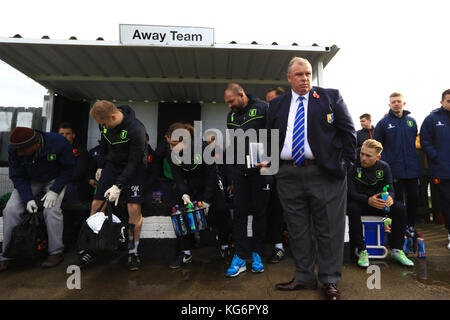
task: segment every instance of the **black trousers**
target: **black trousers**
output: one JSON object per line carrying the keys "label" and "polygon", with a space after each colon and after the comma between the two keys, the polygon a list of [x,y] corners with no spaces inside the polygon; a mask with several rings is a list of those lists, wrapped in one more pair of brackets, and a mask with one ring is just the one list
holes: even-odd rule
{"label": "black trousers", "polygon": [[[349,199],[347,205],[347,213],[349,221],[349,234],[351,246],[361,251],[366,249],[362,226],[361,215],[373,215],[377,216],[384,215],[383,211],[372,207],[367,204],[363,205]],[[390,208],[389,216],[392,220],[392,227],[390,241],[391,241],[390,248],[393,249],[402,249],[403,245],[406,225],[406,210],[404,204],[398,201],[394,201],[394,203]]]}
{"label": "black trousers", "polygon": [[437,184],[439,192],[442,211],[445,221],[445,225],[450,235],[450,180],[445,180],[441,179],[439,183],[440,184]]}
{"label": "black trousers", "polygon": [[267,219],[267,236],[269,240],[272,244],[282,243],[283,231],[283,225],[284,221],[283,216],[283,212],[282,208],[276,187],[276,180],[274,179],[271,185],[271,191],[269,203],[266,211]]}
{"label": "black trousers", "polygon": [[[232,225],[230,212],[227,204],[225,199],[225,195],[218,185],[214,194],[214,198],[209,209],[207,219],[209,224],[213,226],[216,230],[218,237],[218,241],[220,245],[228,245],[229,237],[231,233],[231,225]],[[187,234],[189,235],[178,237],[177,240],[177,244],[180,251],[184,251],[191,250],[194,244],[194,234]],[[203,190],[193,190],[190,195],[192,201],[197,200],[203,200],[199,198],[202,193],[203,195]]]}
{"label": "black trousers", "polygon": [[[407,217],[407,221],[406,225],[411,226],[415,226],[415,219],[417,211],[419,196],[419,181],[417,177],[413,179],[397,179],[397,182],[394,182],[394,188],[397,201],[403,202],[406,206]],[[404,197],[404,196],[406,196],[406,202]]]}
{"label": "black trousers", "polygon": [[[241,166],[235,165],[233,169],[233,237],[235,243],[236,253],[242,260],[250,256],[250,251],[263,255],[263,247],[266,231],[266,210],[270,195],[270,177],[261,175],[257,172],[246,173]],[[252,226],[252,237],[253,247],[250,248],[247,232],[248,220],[249,213],[253,215]]]}

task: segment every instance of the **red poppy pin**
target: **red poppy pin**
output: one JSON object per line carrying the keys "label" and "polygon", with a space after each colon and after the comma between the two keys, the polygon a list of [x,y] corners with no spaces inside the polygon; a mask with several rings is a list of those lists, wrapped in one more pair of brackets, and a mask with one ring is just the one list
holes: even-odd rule
{"label": "red poppy pin", "polygon": [[320,98],[320,94],[319,96],[314,90],[313,95],[313,97],[317,99],[319,99]]}

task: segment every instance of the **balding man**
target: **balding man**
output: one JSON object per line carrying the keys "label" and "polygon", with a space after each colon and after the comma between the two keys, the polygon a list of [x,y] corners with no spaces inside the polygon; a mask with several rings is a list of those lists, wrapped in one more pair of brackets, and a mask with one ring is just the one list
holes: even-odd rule
{"label": "balding man", "polygon": [[[278,192],[290,238],[290,244],[295,264],[294,278],[290,282],[278,284],[275,288],[283,290],[316,289],[317,283],[314,267],[317,258],[319,280],[323,283],[327,299],[338,299],[340,295],[337,285],[341,277],[343,258],[347,180],[347,169],[356,159],[356,135],[352,119],[338,90],[312,86],[312,67],[308,60],[294,56],[288,65],[287,78],[292,87],[288,93],[272,100],[269,106],[267,118],[267,129],[279,129],[279,143],[280,167],[276,176]],[[313,240],[313,227],[318,250]]]}
{"label": "balding man", "polygon": [[[265,234],[266,222],[265,213],[268,200],[270,196],[270,186],[267,185],[267,177],[260,174],[259,168],[248,168],[246,164],[241,164],[237,163],[238,157],[242,154],[238,154],[239,148],[235,147],[234,153],[233,176],[233,238],[235,242],[236,253],[233,258],[232,262],[226,273],[226,277],[235,277],[246,270],[246,259],[251,250],[252,268],[252,272],[259,273],[264,272],[264,266],[261,258]],[[227,118],[227,128],[233,133],[241,129],[248,134],[253,128],[258,135],[258,130],[265,128],[267,107],[267,103],[245,93],[244,89],[239,84],[233,83],[229,83],[224,92],[224,100],[231,110],[230,111]],[[252,225],[253,233],[252,237],[253,248],[249,247],[247,232],[248,216],[251,211],[253,218]],[[245,142],[245,155],[249,155],[249,143]]]}

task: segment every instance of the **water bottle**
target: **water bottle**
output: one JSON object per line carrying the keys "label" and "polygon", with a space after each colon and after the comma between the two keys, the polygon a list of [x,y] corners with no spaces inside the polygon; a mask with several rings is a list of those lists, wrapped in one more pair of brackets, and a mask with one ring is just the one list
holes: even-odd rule
{"label": "water bottle", "polygon": [[405,255],[408,255],[409,252],[408,247],[408,241],[409,237],[407,236],[405,236],[404,239],[403,252],[404,250]]}
{"label": "water bottle", "polygon": [[200,231],[205,229],[204,224],[203,226],[203,221],[202,221],[200,209],[197,202],[195,202],[194,207],[194,212],[195,218],[197,222],[198,230]]}
{"label": "water bottle", "polygon": [[409,232],[410,250],[411,252],[415,253],[417,248],[417,233],[416,233],[414,228],[412,227],[413,226],[409,227]]}
{"label": "water bottle", "polygon": [[186,224],[186,222],[183,216],[183,212],[180,209],[178,205],[175,206],[176,210],[176,214],[179,215],[180,224],[181,232],[181,233],[183,236],[188,234],[188,230]]}
{"label": "water bottle", "polygon": [[206,218],[205,207],[204,207],[202,202],[200,201],[198,201],[199,208],[201,209],[199,211],[201,214],[200,213],[201,217],[202,223],[204,227],[205,230],[208,226],[207,220]]}
{"label": "water bottle", "polygon": [[181,233],[178,226],[178,222],[176,213],[176,209],[177,208],[173,207],[171,216],[172,222],[176,236],[181,236]]}
{"label": "water bottle", "polygon": [[189,229],[191,233],[195,233],[197,230],[194,217],[194,210],[191,203],[188,203],[186,211],[185,210],[188,221]]}
{"label": "water bottle", "polygon": [[[385,201],[388,199],[389,195],[388,191],[389,185],[385,185],[387,186],[383,187],[383,190],[381,194],[381,198]],[[390,207],[386,206],[383,208],[383,212],[388,213],[390,211]]]}
{"label": "water bottle", "polygon": [[387,217],[383,218],[383,220],[385,228],[385,232],[387,233],[391,233],[391,229],[392,219]]}
{"label": "water bottle", "polygon": [[414,242],[412,237],[408,237],[408,248],[409,252],[414,253],[415,253]]}
{"label": "water bottle", "polygon": [[418,257],[421,258],[426,258],[425,249],[425,245],[424,240],[420,234],[417,240],[418,240]]}

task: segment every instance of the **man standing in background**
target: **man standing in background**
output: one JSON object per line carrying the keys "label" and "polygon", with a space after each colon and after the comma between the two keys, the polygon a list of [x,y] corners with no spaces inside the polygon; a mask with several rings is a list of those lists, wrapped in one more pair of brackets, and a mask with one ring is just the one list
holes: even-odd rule
{"label": "man standing in background", "polygon": [[360,149],[365,140],[372,139],[373,139],[373,132],[374,128],[372,125],[372,119],[370,114],[366,113],[360,116],[360,122],[362,129],[357,131],[357,148]]}
{"label": "man standing in background", "polygon": [[422,147],[427,156],[429,165],[429,175],[432,180],[437,186],[439,191],[441,203],[441,207],[444,215],[445,223],[448,233],[448,243],[447,247],[450,251],[450,89],[446,89],[442,94],[441,107],[432,111],[425,119],[421,127],[420,134],[420,138]]}
{"label": "man standing in background", "polygon": [[390,165],[393,177],[395,193],[398,201],[404,202],[404,192],[406,196],[407,220],[407,231],[411,234],[416,233],[414,228],[419,196],[419,183],[418,179],[421,174],[421,167],[418,155],[416,151],[416,138],[418,130],[416,120],[408,115],[411,113],[403,108],[406,104],[401,93],[394,92],[389,96],[390,101],[389,105],[390,109],[389,113],[382,119],[377,124],[374,131],[374,139],[382,143],[384,148],[381,159]]}

